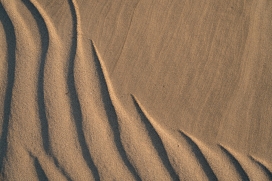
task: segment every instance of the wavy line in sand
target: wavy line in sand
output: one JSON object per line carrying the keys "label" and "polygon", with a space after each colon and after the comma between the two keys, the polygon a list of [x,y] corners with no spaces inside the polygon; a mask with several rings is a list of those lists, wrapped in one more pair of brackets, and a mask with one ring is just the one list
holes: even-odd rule
{"label": "wavy line in sand", "polygon": [[251,159],[254,157],[250,155],[244,155],[232,150],[232,149],[226,147],[219,144],[219,146],[222,151],[228,158],[231,162],[233,166],[234,166],[236,171],[239,175],[241,180],[271,180],[271,178],[269,174],[270,171],[268,169],[264,169],[267,167],[261,167],[263,166],[259,165],[257,160]]}
{"label": "wavy line in sand", "polygon": [[[150,161],[147,162],[158,162],[155,164],[160,165],[160,161],[167,172],[167,169],[170,177],[164,177],[173,180],[179,180],[168,159],[164,157],[167,155],[163,146],[160,139],[151,125],[147,121],[143,121],[142,113],[140,108],[135,106],[137,103],[133,100],[133,104],[136,109],[137,113],[140,117],[139,120],[132,118],[124,117],[124,114],[129,115],[123,110],[125,110],[115,94],[110,80],[104,64],[97,52],[95,52],[97,63],[99,67],[101,75],[97,77],[103,77],[103,81],[105,81],[104,85],[108,87],[108,88],[104,90],[108,90],[109,99],[105,102],[113,102],[113,107],[110,108],[116,109],[116,113],[119,119],[115,126],[120,126],[120,130],[118,134],[119,139],[123,138],[121,143],[127,145],[127,138],[137,139],[140,134],[142,139],[146,136],[148,142],[141,142],[141,146],[143,147],[142,151],[139,155],[142,159],[146,158]],[[146,175],[146,169],[142,170],[144,160],[140,161],[139,162],[139,158],[135,158],[135,155],[132,153],[136,150],[133,151],[127,147],[123,147],[123,152],[127,155],[126,157],[130,159],[133,164],[139,175],[137,181],[144,178],[148,180],[157,178],[156,176]],[[135,128],[140,131],[137,126],[143,124],[143,131],[135,135],[131,134],[127,134],[125,130],[131,129],[129,127]],[[145,150],[147,154],[149,151],[154,152],[155,155],[158,155],[158,161],[154,156],[148,157],[145,156],[149,155],[142,152]],[[139,148],[134,141],[130,140],[130,148],[132,147]],[[92,41],[93,48],[96,50],[95,46]],[[151,157],[154,157],[153,160],[150,160]],[[158,166],[154,165],[152,166],[155,168]],[[119,120],[121,123],[120,125],[118,124]],[[144,146],[148,143],[148,147]],[[142,114],[140,116],[139,112]],[[137,122],[139,124],[134,124]],[[160,179],[164,180],[162,177]],[[146,178],[151,177],[148,179]]]}
{"label": "wavy line in sand", "polygon": [[95,180],[100,180],[100,176],[99,175],[98,170],[91,157],[89,149],[86,140],[83,130],[82,120],[83,122],[81,107],[78,96],[76,95],[78,94],[76,89],[74,75],[74,66],[78,49],[79,43],[81,43],[80,41],[79,32],[81,31],[80,26],[80,17],[78,11],[78,7],[76,2],[72,0],[68,0],[68,2],[70,9],[72,17],[73,25],[72,33],[73,33],[71,46],[70,49],[69,61],[68,70],[68,76],[67,83],[70,94],[70,102],[77,132],[79,142],[84,160],[92,172]]}
{"label": "wavy line in sand", "polygon": [[238,160],[224,147],[221,145],[219,145],[223,152],[227,155],[229,159],[235,167],[237,172],[238,172],[242,180],[249,180],[249,178],[247,174],[243,168],[240,164]]}
{"label": "wavy line in sand", "polygon": [[154,147],[156,150],[166,169],[168,170],[169,174],[173,180],[179,180],[179,178],[177,174],[171,164],[169,160],[167,152],[161,139],[161,138],[156,130],[152,125],[147,117],[143,111],[136,98],[132,95],[131,95],[135,106],[140,117],[142,121],[145,125],[147,131]]}
{"label": "wavy line in sand", "polygon": [[92,40],[91,42],[92,50],[94,58],[94,62],[98,76],[99,82],[100,82],[102,99],[105,109],[107,115],[108,121],[114,134],[114,140],[119,153],[123,161],[127,167],[134,176],[135,180],[140,180],[140,178],[138,174],[133,166],[130,162],[129,160],[126,152],[121,141],[119,126],[119,124],[117,120],[117,115],[113,104],[111,98],[106,80],[104,75],[102,66],[98,57],[95,46],[94,45]]}
{"label": "wavy line in sand", "polygon": [[[29,10],[37,22],[37,25],[41,36],[42,48],[40,64],[39,76],[38,77],[39,81],[38,86],[38,103],[41,126],[42,130],[41,130],[44,149],[50,156],[54,158],[54,162],[57,167],[61,170],[64,175],[66,175],[68,181],[69,176],[68,174],[63,168],[60,164],[58,160],[51,151],[51,147],[49,141],[50,134],[48,132],[48,122],[46,116],[46,107],[44,103],[44,95],[43,91],[44,87],[43,88],[44,80],[44,68],[46,63],[46,59],[49,59],[46,56],[49,51],[48,49],[51,49],[52,53],[52,44],[54,46],[61,47],[57,45],[60,43],[58,36],[54,27],[50,20],[46,14],[42,9],[37,2],[23,1],[25,5]],[[8,129],[5,129],[9,126],[4,126],[7,124],[3,124],[4,128],[3,136],[1,139],[1,141],[3,137],[7,137],[6,135]],[[47,27],[49,27],[49,31],[50,33],[48,36],[48,31]],[[1,152],[7,152],[2,150],[4,150],[5,149],[1,149]],[[9,45],[13,45],[12,41],[11,43],[10,41]],[[13,73],[9,73],[10,77]],[[6,96],[10,98],[12,97],[10,96]],[[9,106],[5,106],[6,109]],[[41,10],[41,13],[38,11]],[[10,26],[6,26],[4,27],[8,27]],[[14,37],[16,36],[12,36],[10,37]],[[59,49],[55,49],[55,51],[57,50]],[[50,43],[50,47],[49,46]]]}
{"label": "wavy line in sand", "polygon": [[[44,150],[46,154],[53,158],[52,162],[67,180],[71,180],[68,173],[61,167],[57,159],[51,151],[51,149],[49,137],[49,130],[48,121],[46,113],[46,109],[44,97],[44,75],[47,56],[49,48],[50,40],[53,39],[57,41],[59,41],[56,31],[50,19],[47,15],[46,13],[35,0],[21,0],[31,13],[35,20],[40,34],[41,44],[40,64],[38,76],[37,101],[38,105],[38,109],[41,127],[41,135],[43,143]],[[49,33],[48,26],[49,28],[51,33],[49,35]]]}
{"label": "wavy line in sand", "polygon": [[185,139],[190,146],[191,149],[193,153],[198,160],[198,162],[201,166],[206,175],[209,180],[218,180],[217,176],[216,176],[207,160],[201,150],[195,142],[188,136],[184,133],[185,132],[180,131],[181,136]]}
{"label": "wavy line in sand", "polygon": [[15,76],[15,68],[16,60],[15,55],[16,45],[16,41],[15,30],[11,20],[8,15],[1,2],[0,3],[0,20],[2,23],[4,28],[7,45],[7,63],[8,67],[7,74],[7,84],[5,92],[4,105],[3,120],[2,127],[2,131],[0,141],[0,171],[2,172],[3,167],[3,163],[7,150],[7,139],[9,127],[9,122],[11,110],[11,103],[13,88]]}
{"label": "wavy line in sand", "polygon": [[[240,179],[245,180],[257,179],[266,180],[270,180],[271,178],[271,172],[262,164],[254,159],[254,161],[258,163],[260,165],[261,169],[262,170],[252,169],[255,167],[253,166],[252,165],[248,173],[245,170],[242,165],[248,165],[249,163],[244,159],[240,161],[229,151],[226,148],[219,144],[219,147],[226,155],[234,167],[240,178]],[[204,152],[203,152],[201,147],[189,136],[180,130],[179,132],[181,135],[186,141],[191,149],[192,152],[195,156],[201,166],[203,171],[206,173],[208,181],[209,180],[218,180],[216,174],[211,166],[211,163],[205,158],[207,157]],[[149,121],[151,125],[153,125],[154,130],[158,130],[157,132],[159,137],[161,138],[163,137],[167,137],[167,135],[161,135],[164,134],[168,134],[164,131],[159,131],[158,129],[163,129],[159,126],[161,125],[154,126],[154,125],[158,124],[153,122],[155,121],[150,121],[153,119],[145,119]],[[137,104],[141,110],[143,109],[141,107],[137,100]],[[252,155],[248,157],[245,156],[246,159],[250,158],[253,159]],[[145,115],[145,117],[151,117],[146,115]],[[211,153],[212,152],[214,151],[210,149]],[[249,176],[250,174],[252,178]],[[135,100],[134,96],[133,99]]]}
{"label": "wavy line in sand", "polygon": [[[141,144],[151,143],[155,152],[170,176],[168,180],[178,180],[182,178],[182,174],[187,174],[177,171],[178,165],[175,165],[175,160],[182,162],[183,156],[172,159],[173,155],[180,155],[184,154],[179,150],[189,150],[189,154],[193,155],[184,164],[191,168],[188,163],[195,163],[191,160],[195,159],[209,180],[217,180],[217,174],[203,148],[190,136],[181,131],[179,132],[181,137],[185,139],[186,145],[173,137],[161,126],[149,116],[137,98],[133,95],[130,96],[139,119],[133,118],[129,119],[139,121],[139,125],[143,125],[143,133],[148,135],[149,141]],[[130,122],[118,119],[123,118],[122,113],[129,114],[119,101],[117,96],[116,96],[104,63],[98,53],[93,41],[91,41],[91,46],[94,63],[93,71],[97,73],[96,80],[100,87],[99,91],[102,98],[102,104],[105,111],[107,120],[110,128],[113,133],[113,144],[116,148],[121,160],[133,176],[134,180],[141,180],[146,179],[140,173],[140,166],[136,160],[138,155],[148,153],[132,153],[125,145],[131,144],[121,139],[129,135],[123,131],[124,125]],[[70,49],[68,75],[67,81],[68,89],[70,93],[69,102],[72,109],[76,130],[77,137],[80,147],[82,156],[92,173],[95,180],[100,180],[100,175],[99,170],[96,166],[93,157],[91,148],[88,144],[88,140],[86,140],[83,122],[84,116],[82,109],[82,104],[75,77],[75,61],[83,61],[80,58],[84,57],[84,51],[78,49],[83,46],[80,35],[79,14],[77,11],[78,7],[75,1],[68,0],[73,20],[73,36]],[[56,41],[57,34],[54,34],[55,30],[49,19],[36,2],[32,1],[23,0],[24,3],[35,18],[41,35],[42,47],[42,51],[40,57],[40,65],[38,77],[39,81],[38,86],[38,100],[40,120],[42,130],[41,130],[44,149],[49,156],[54,157],[50,152],[51,149],[49,125],[47,118],[44,90],[44,81],[46,81],[44,77],[48,51],[50,51],[50,41]],[[15,33],[11,31],[12,37],[6,37],[8,44],[8,62],[12,64],[8,66],[8,84],[6,94],[3,130],[1,136],[1,152],[0,167],[2,172],[2,165],[6,150],[8,127],[8,123],[10,111],[11,94],[14,80],[15,64],[15,57],[11,53],[15,51],[16,40]],[[231,152],[221,145],[218,146],[228,158],[240,176],[244,180],[249,180],[250,176],[243,167],[243,163],[234,156]],[[43,166],[44,160],[39,158],[37,155],[31,154],[34,166],[36,170],[36,174],[40,180],[48,180],[50,175]],[[0,3],[0,15],[5,18],[4,24],[6,35],[8,30],[15,30],[10,20],[8,21],[9,17]],[[258,164],[271,180],[271,171],[259,161],[251,156],[252,161]],[[62,174],[70,181],[72,177],[69,169],[64,169],[59,163],[55,163],[58,169],[63,169]],[[169,137],[175,141],[167,143]],[[100,142],[102,147],[109,143]],[[54,158],[54,162],[57,162],[58,158]],[[180,146],[176,149],[176,143]],[[195,178],[192,174],[189,178]],[[152,158],[144,161],[151,161]]]}
{"label": "wavy line in sand", "polygon": [[45,181],[49,180],[45,172],[40,164],[40,163],[37,157],[36,157],[31,154],[30,155],[32,158],[34,162],[34,164],[38,178],[40,181]]}
{"label": "wavy line in sand", "polygon": [[251,159],[258,164],[265,173],[269,180],[272,180],[272,173],[268,168],[267,166],[266,166],[262,163],[252,156],[250,156],[250,160]]}
{"label": "wavy line in sand", "polygon": [[44,19],[38,10],[33,3],[29,0],[22,0],[22,1],[28,9],[32,14],[32,15],[35,19],[39,30],[41,42],[40,66],[38,76],[38,81],[37,98],[39,114],[39,118],[40,120],[42,137],[44,149],[47,154],[49,154],[50,147],[49,138],[48,125],[48,121],[46,115],[46,109],[44,99],[44,84],[43,86],[44,80],[44,69],[46,61],[46,56],[48,51],[49,45],[49,33],[45,22]]}

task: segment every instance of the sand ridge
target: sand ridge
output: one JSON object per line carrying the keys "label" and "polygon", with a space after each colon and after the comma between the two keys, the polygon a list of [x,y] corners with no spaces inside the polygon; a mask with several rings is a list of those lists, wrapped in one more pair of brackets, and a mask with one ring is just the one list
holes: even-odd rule
{"label": "sand ridge", "polygon": [[[66,18],[63,24],[65,31],[57,26],[55,16],[48,13],[52,4],[34,0],[11,1],[2,0],[0,4],[1,37],[4,41],[1,46],[0,93],[0,132],[0,162],[1,180],[196,180],[272,180],[272,167],[268,155],[254,152],[236,150],[235,145],[241,141],[237,138],[237,143],[229,143],[234,139],[223,139],[229,134],[223,130],[243,123],[237,122],[214,122],[206,120],[208,127],[200,130],[212,130],[206,135],[218,135],[212,142],[207,142],[192,131],[186,131],[191,127],[198,126],[199,122],[191,122],[184,113],[195,110],[189,109],[197,99],[192,96],[201,97],[200,89],[190,89],[191,85],[203,86],[206,97],[196,105],[205,119],[206,103],[219,101],[226,105],[224,114],[231,113],[227,118],[236,120],[239,113],[248,118],[254,104],[258,104],[255,97],[249,96],[259,91],[254,86],[253,80],[259,81],[265,72],[260,70],[253,75],[254,67],[260,66],[257,60],[258,52],[250,51],[261,46],[265,47],[262,43],[263,38],[257,27],[267,23],[267,19],[261,20],[262,10],[267,6],[265,1],[253,3],[249,29],[248,38],[242,46],[242,61],[236,65],[241,67],[241,76],[233,82],[240,86],[232,88],[234,96],[230,98],[233,102],[226,104],[225,99],[211,100],[222,74],[217,70],[225,70],[224,58],[214,63],[214,59],[228,54],[228,47],[224,47],[220,55],[215,54],[221,44],[213,39],[219,37],[225,41],[222,35],[227,34],[225,20],[211,17],[208,10],[215,10],[211,3],[204,4],[205,9],[202,13],[188,18],[210,18],[217,23],[211,31],[215,34],[212,40],[207,40],[210,54],[205,65],[197,65],[199,70],[214,69],[204,77],[199,73],[183,85],[179,85],[188,97],[188,108],[182,110],[180,116],[182,124],[189,124],[183,129],[175,125],[171,128],[161,122],[150,108],[150,103],[143,99],[150,88],[140,91],[138,84],[145,81],[138,79],[142,76],[149,80],[148,71],[132,58],[137,54],[129,55],[128,51],[138,46],[132,47],[130,41],[135,39],[135,31],[143,32],[137,24],[146,21],[152,21],[162,15],[159,11],[163,7],[169,8],[162,12],[171,17],[176,4],[158,3],[152,11],[152,2],[145,7],[146,1],[135,1],[132,6],[131,18],[116,25],[129,23],[123,44],[118,44],[121,48],[121,53],[116,56],[118,61],[110,62],[107,52],[101,51],[103,43],[99,37],[87,37],[85,30],[86,19],[82,14],[84,7],[83,1],[72,0],[62,1],[60,10]],[[164,72],[160,61],[157,65],[154,61],[154,56],[150,56],[150,60],[145,67],[157,66],[158,70],[155,74],[158,78],[165,73],[167,81],[174,75]],[[133,74],[132,67],[138,75],[131,78],[135,84],[135,90],[128,93],[122,93],[122,90],[131,90],[131,84],[124,84]],[[108,6],[103,7],[110,12],[117,13],[117,20],[126,9],[122,6],[120,11],[112,9],[114,3]],[[169,104],[166,98],[170,96],[170,91],[162,98],[154,91],[154,97],[162,102]],[[179,48],[195,54],[198,59],[197,49],[188,50],[178,47],[173,56],[177,57]],[[136,17],[141,17],[140,8],[152,18],[146,20]],[[191,6],[193,10],[198,9],[196,5],[183,1],[180,6]],[[188,21],[185,16],[174,20],[181,25]],[[254,130],[257,123],[245,124],[246,128]],[[245,14],[237,10],[235,16],[230,16],[234,22],[236,16]],[[171,52],[163,44],[161,55],[166,51]],[[249,139],[244,131],[241,135],[243,140]],[[237,9],[242,9],[245,5],[238,2]],[[250,143],[243,143],[242,147],[249,149]],[[93,2],[98,9],[103,2]],[[239,108],[246,103],[248,107],[244,111]],[[156,48],[145,50],[152,54]],[[212,79],[208,84],[204,85],[207,79]],[[191,12],[186,7],[183,12]],[[211,76],[211,72],[215,72],[213,80]],[[163,106],[161,112],[168,110]],[[202,35],[201,39],[211,35]],[[128,62],[124,63],[124,58],[128,58]],[[146,56],[143,52],[138,57]],[[223,4],[219,9],[229,5]],[[161,29],[167,31],[166,25]],[[270,150],[264,148],[265,154]],[[148,25],[152,30],[154,25]],[[177,31],[175,36],[181,36]],[[230,84],[226,82],[225,89]],[[176,84],[168,81],[169,85]],[[261,36],[261,40],[254,38]],[[206,85],[212,89],[205,89]],[[261,122],[259,127],[264,127]],[[171,20],[165,19],[165,23]]]}

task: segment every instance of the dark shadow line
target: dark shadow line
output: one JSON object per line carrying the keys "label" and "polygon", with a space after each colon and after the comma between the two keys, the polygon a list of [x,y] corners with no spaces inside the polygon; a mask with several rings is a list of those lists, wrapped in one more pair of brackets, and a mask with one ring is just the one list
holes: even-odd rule
{"label": "dark shadow line", "polygon": [[179,180],[179,176],[178,175],[175,171],[170,162],[169,159],[167,152],[159,135],[155,129],[152,125],[149,120],[145,114],[142,110],[140,106],[137,101],[133,95],[131,95],[132,98],[137,111],[140,117],[142,122],[144,123],[147,130],[150,138],[154,147],[156,150],[164,166],[167,170],[172,178],[172,180]]}
{"label": "dark shadow line", "polygon": [[7,75],[7,86],[5,92],[4,104],[3,119],[2,132],[0,142],[0,172],[2,172],[3,166],[3,162],[6,155],[8,143],[7,142],[8,133],[11,110],[12,94],[14,85],[15,75],[16,55],[15,57],[16,45],[16,40],[15,29],[10,18],[9,17],[1,2],[0,3],[0,21],[2,22],[5,33],[7,44],[7,62],[8,66]]}
{"label": "dark shadow line", "polygon": [[48,181],[48,179],[46,175],[39,162],[37,158],[34,159],[34,164],[38,177],[40,181]]}
{"label": "dark shadow line", "polygon": [[264,165],[257,160],[251,156],[249,156],[251,160],[258,164],[265,173],[269,179],[270,180],[272,180],[272,172]]}
{"label": "dark shadow line", "polygon": [[93,42],[91,41],[92,50],[94,61],[95,66],[99,81],[100,85],[100,92],[102,96],[102,99],[105,109],[108,120],[114,135],[114,140],[119,153],[123,161],[127,167],[133,175],[136,180],[141,180],[141,179],[137,172],[129,160],[125,150],[121,141],[119,126],[118,120],[117,119],[117,115],[115,109],[111,100],[106,80],[103,71],[102,67],[95,48]]}
{"label": "dark shadow line", "polygon": [[219,145],[220,149],[225,153],[234,166],[236,170],[239,174],[240,176],[243,181],[248,181],[250,180],[247,174],[238,161],[228,150],[221,145]]}
{"label": "dark shadow line", "polygon": [[44,73],[46,58],[49,46],[49,33],[45,22],[44,19],[38,10],[33,4],[33,3],[28,0],[22,0],[22,1],[31,13],[35,20],[36,20],[40,35],[41,43],[41,47],[40,64],[38,76],[38,84],[37,97],[39,117],[41,128],[41,133],[43,144],[44,149],[47,154],[50,154],[49,128],[46,113],[46,108],[44,98]]}
{"label": "dark shadow line", "polygon": [[70,101],[73,115],[75,122],[78,138],[82,153],[82,155],[89,168],[92,172],[95,179],[96,180],[100,180],[100,178],[98,170],[92,159],[86,140],[83,129],[83,120],[82,116],[81,107],[77,93],[75,85],[74,72],[74,66],[78,40],[77,41],[78,36],[77,27],[78,22],[77,21],[77,16],[74,4],[73,4],[72,0],[68,0],[69,5],[71,13],[73,24],[72,35],[72,39],[69,58],[68,73],[68,78],[67,82],[70,95]]}
{"label": "dark shadow line", "polygon": [[199,163],[201,167],[205,173],[208,179],[212,181],[218,180],[217,176],[216,176],[207,160],[202,152],[196,143],[187,135],[184,132],[180,131],[179,132],[181,135],[186,141],[190,146],[192,151]]}
{"label": "dark shadow line", "polygon": [[47,177],[45,172],[40,164],[40,163],[37,157],[34,156],[30,153],[29,152],[30,156],[34,161],[34,165],[39,181],[47,181],[49,180],[48,177]]}
{"label": "dark shadow line", "polygon": [[55,165],[56,165],[57,169],[58,168],[68,181],[72,181],[72,180],[68,173],[61,167],[59,163],[55,157],[52,157]]}
{"label": "dark shadow line", "polygon": [[[39,117],[40,120],[43,145],[44,149],[46,153],[47,154],[53,158],[54,163],[59,170],[60,168],[60,170],[63,175],[68,181],[72,181],[68,173],[66,173],[62,167],[60,167],[59,163],[55,157],[51,152],[49,137],[49,131],[48,120],[46,114],[46,108],[44,98],[44,72],[46,60],[47,53],[49,48],[49,32],[46,24],[41,14],[34,4],[29,0],[22,0],[22,1],[27,8],[31,13],[37,23],[37,24],[41,38],[41,49],[40,62],[40,66],[38,76],[38,88],[37,93]],[[35,163],[36,164],[39,163],[38,168],[40,164],[38,161],[38,159],[33,156],[32,157],[35,158]]]}
{"label": "dark shadow line", "polygon": [[[34,166],[36,170],[37,175],[40,181],[41,180],[49,180],[46,175],[45,171],[43,170],[37,157],[36,157],[31,153],[29,151],[30,156],[33,158],[34,162]],[[60,167],[58,162],[54,157],[53,159],[54,163],[59,170],[60,168],[60,170],[62,174],[68,181],[72,181],[72,180],[69,175],[69,174],[64,171],[63,168]]]}

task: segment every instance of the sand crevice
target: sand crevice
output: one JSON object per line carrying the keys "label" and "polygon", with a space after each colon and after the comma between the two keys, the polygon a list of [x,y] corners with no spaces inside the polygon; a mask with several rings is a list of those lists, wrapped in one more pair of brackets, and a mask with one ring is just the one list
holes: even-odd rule
{"label": "sand crevice", "polygon": [[[155,180],[272,180],[271,163],[264,159],[269,152],[269,136],[263,141],[261,130],[269,130],[269,122],[262,121],[263,115],[269,115],[268,104],[255,109],[255,103],[262,104],[254,96],[262,93],[257,86],[261,85],[268,89],[270,85],[258,84],[271,67],[265,60],[265,51],[271,43],[265,41],[259,26],[263,27],[268,32],[262,12],[266,5],[265,1],[252,3],[255,7],[248,8],[246,1],[214,4],[218,2],[203,4],[205,9],[199,14],[193,15],[199,9],[196,3],[183,3],[184,9],[174,8],[178,1],[167,3],[159,2],[153,7],[152,2],[146,7],[146,1],[139,0],[129,7],[132,12],[126,12],[126,7],[129,3],[122,5],[118,11],[114,9],[115,3],[95,3],[95,10],[88,2],[80,3],[76,0],[53,1],[49,3],[36,0],[7,1],[1,0],[0,5],[1,36],[6,40],[0,50],[5,72],[0,74],[1,88],[0,135],[0,180],[20,180],[20,178],[34,180]],[[172,122],[182,122],[181,127],[169,126],[172,117],[165,113],[158,117],[152,107],[160,107],[158,112],[171,109],[166,106],[174,97],[177,104],[172,107],[176,115],[180,115],[180,119]],[[89,21],[84,17],[90,6],[90,13],[102,12],[107,4],[108,12],[99,19],[99,14],[92,15],[94,29],[90,28],[93,32],[98,32],[99,36],[85,31]],[[103,35],[109,37],[115,34],[124,41],[104,43]],[[110,51],[118,49],[115,61],[107,55],[114,55],[106,51],[100,52],[106,43]],[[236,133],[239,125],[245,127],[240,140]],[[242,143],[247,151],[243,152],[233,145]],[[207,130],[207,140],[197,138]],[[246,21],[233,29],[235,22]],[[124,30],[127,32],[121,36],[117,30]],[[181,92],[172,95],[171,88]],[[223,100],[224,90],[230,92]],[[154,95],[144,95],[150,91],[154,91]],[[106,22],[119,21],[107,26]],[[239,115],[244,122],[237,122]],[[116,37],[110,37],[109,41],[115,41]],[[174,61],[165,65],[169,58]],[[261,51],[251,51],[260,47]],[[257,145],[250,146],[255,140]],[[213,142],[206,141],[213,137]],[[258,138],[264,143],[257,143]],[[159,19],[163,17],[174,20]],[[157,36],[165,40],[157,40]],[[156,106],[159,101],[162,106]],[[157,54],[156,49],[162,51]],[[246,139],[246,143],[241,142]]]}
{"label": "sand crevice", "polygon": [[210,165],[204,155],[201,150],[195,142],[187,135],[184,132],[180,131],[181,136],[185,139],[190,146],[193,153],[197,159],[199,164],[201,165],[201,167],[205,173],[209,180],[218,180]]}
{"label": "sand crevice", "polygon": [[3,167],[3,163],[7,150],[7,140],[9,129],[9,123],[11,111],[11,107],[12,95],[15,78],[15,74],[16,56],[15,58],[16,52],[15,54],[16,48],[16,39],[15,30],[12,22],[8,14],[2,4],[2,2],[0,2],[0,16],[1,24],[2,22],[4,28],[7,45],[7,60],[6,60],[8,65],[7,78],[7,83],[5,93],[5,97],[3,102],[4,104],[3,120],[2,125],[2,131],[0,139],[0,171],[2,171]]}
{"label": "sand crevice", "polygon": [[232,163],[233,165],[236,169],[236,170],[239,174],[242,180],[248,181],[250,180],[247,173],[246,173],[244,169],[239,162],[226,148],[221,145],[218,146],[221,148],[221,149],[227,156]]}

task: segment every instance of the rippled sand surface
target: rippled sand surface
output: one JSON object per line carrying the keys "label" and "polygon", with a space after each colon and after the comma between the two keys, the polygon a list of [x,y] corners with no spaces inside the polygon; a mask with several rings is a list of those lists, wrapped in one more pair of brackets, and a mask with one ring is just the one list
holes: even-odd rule
{"label": "rippled sand surface", "polygon": [[117,180],[121,181],[136,180],[156,181],[179,180],[272,180],[272,21],[272,1],[264,0],[231,0],[227,1],[147,0],[53,0],[49,1],[35,0],[0,0],[0,180]]}

